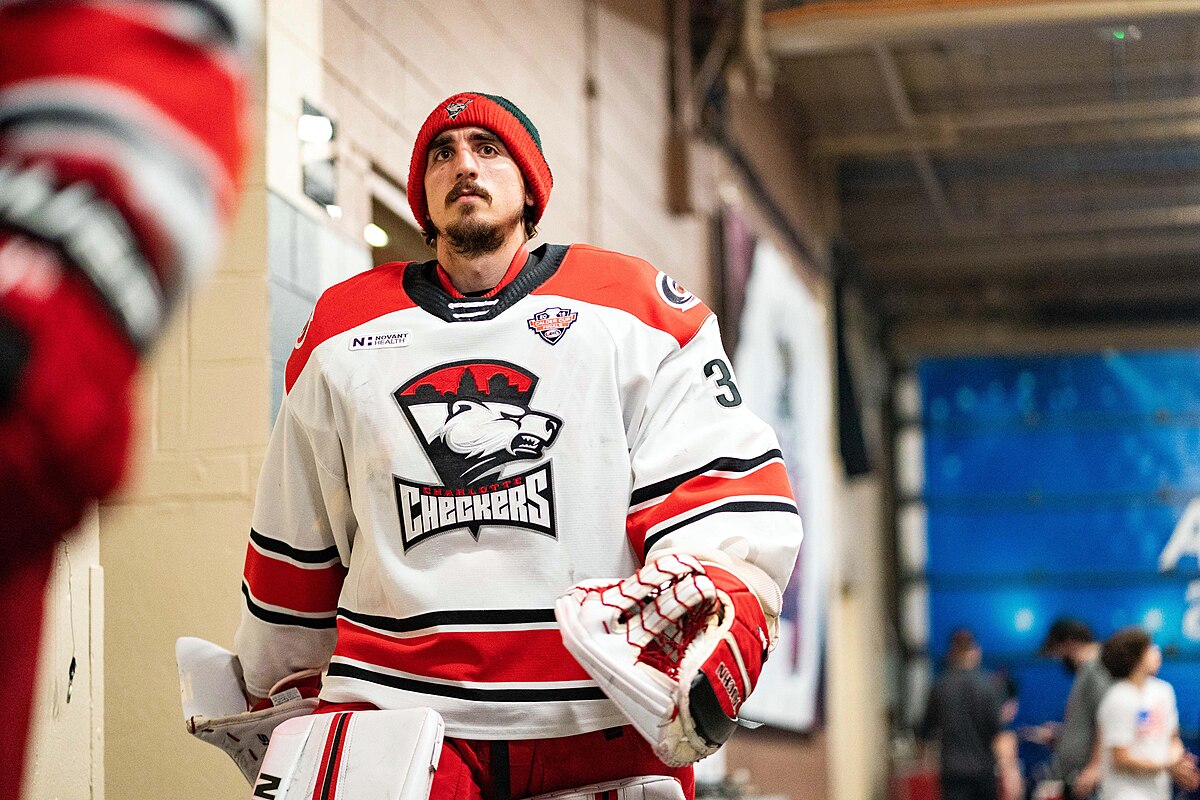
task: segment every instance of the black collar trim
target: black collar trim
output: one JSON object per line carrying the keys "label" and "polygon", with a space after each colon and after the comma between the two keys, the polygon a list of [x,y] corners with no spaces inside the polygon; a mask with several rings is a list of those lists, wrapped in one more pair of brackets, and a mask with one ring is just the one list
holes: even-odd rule
{"label": "black collar trim", "polygon": [[447,322],[468,322],[492,319],[539,287],[557,272],[569,248],[565,245],[544,244],[532,251],[519,274],[492,298],[470,297],[456,298],[446,292],[436,276],[437,260],[411,264],[404,270],[403,283],[405,291],[412,300],[425,311]]}

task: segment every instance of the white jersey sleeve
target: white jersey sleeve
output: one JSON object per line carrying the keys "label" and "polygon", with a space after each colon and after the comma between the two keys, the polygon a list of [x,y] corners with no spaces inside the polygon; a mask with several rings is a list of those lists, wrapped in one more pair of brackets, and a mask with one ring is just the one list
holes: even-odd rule
{"label": "white jersey sleeve", "polygon": [[242,586],[244,604],[235,643],[244,672],[247,689],[256,696],[264,696],[276,681],[298,670],[325,667],[335,647],[338,601],[349,562],[350,547],[356,529],[339,438],[318,369],[310,369],[303,373],[283,399],[260,476]]}
{"label": "white jersey sleeve", "polygon": [[646,560],[672,552],[683,552],[729,568],[759,595],[773,632],[780,611],[782,592],[792,572],[802,537],[801,524],[775,432],[746,407],[721,342],[715,316],[709,316],[693,337],[665,358],[652,378],[644,408],[631,439],[633,485],[627,531],[630,541]]}

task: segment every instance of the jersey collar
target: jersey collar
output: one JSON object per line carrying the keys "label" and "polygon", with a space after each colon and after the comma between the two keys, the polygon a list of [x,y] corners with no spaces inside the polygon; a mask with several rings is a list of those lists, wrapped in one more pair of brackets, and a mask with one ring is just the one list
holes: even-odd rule
{"label": "jersey collar", "polygon": [[515,258],[500,285],[487,294],[479,297],[467,297],[453,290],[436,260],[410,264],[404,269],[403,280],[405,291],[412,300],[425,311],[447,322],[466,322],[492,319],[539,287],[557,272],[568,250],[568,246],[545,244],[529,252],[524,246],[517,254],[526,253],[524,261]]}
{"label": "jersey collar", "polygon": [[[520,273],[528,261],[529,253],[527,243],[523,242],[515,253],[504,275],[496,286],[487,292],[477,296],[484,298],[491,298],[497,294]],[[440,263],[436,264],[436,276],[439,283],[445,292],[452,297],[459,298],[467,297],[455,288],[448,274]]]}

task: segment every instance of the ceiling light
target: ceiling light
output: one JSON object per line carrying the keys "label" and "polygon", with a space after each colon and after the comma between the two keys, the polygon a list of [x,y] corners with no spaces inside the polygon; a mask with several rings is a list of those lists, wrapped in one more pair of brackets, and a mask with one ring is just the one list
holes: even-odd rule
{"label": "ceiling light", "polygon": [[302,142],[315,144],[331,142],[334,134],[333,121],[324,115],[306,113],[299,117],[297,128],[297,135]]}
{"label": "ceiling light", "polygon": [[1115,43],[1123,43],[1133,41],[1139,41],[1142,37],[1142,32],[1138,26],[1134,25],[1112,27],[1104,26],[1097,28],[1097,33],[1101,39]]}
{"label": "ceiling light", "polygon": [[375,248],[381,248],[388,245],[390,238],[385,230],[374,223],[366,225],[363,232],[364,240],[371,246]]}

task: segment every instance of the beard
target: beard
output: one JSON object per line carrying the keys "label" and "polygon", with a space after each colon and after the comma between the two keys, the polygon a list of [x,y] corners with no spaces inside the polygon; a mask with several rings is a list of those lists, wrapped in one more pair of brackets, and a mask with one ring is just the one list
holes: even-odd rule
{"label": "beard", "polygon": [[508,218],[495,222],[490,222],[478,218],[473,209],[469,209],[467,213],[447,225],[445,231],[439,231],[439,235],[445,235],[450,248],[458,254],[470,258],[489,254],[498,250],[502,246],[514,227],[519,226],[522,222],[524,209],[519,209]]}

